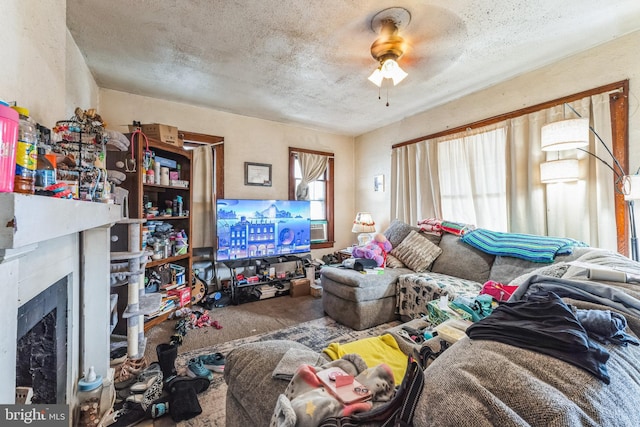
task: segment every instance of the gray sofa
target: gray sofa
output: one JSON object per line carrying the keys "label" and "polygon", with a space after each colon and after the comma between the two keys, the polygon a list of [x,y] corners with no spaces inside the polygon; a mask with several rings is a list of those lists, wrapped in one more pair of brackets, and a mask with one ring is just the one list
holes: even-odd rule
{"label": "gray sofa", "polygon": [[[625,347],[613,344],[603,345],[610,355],[606,365],[610,378],[609,385],[584,370],[559,359],[534,351],[489,340],[473,340],[466,336],[442,353],[424,372],[425,384],[417,405],[413,421],[413,426],[541,426],[595,425],[640,426],[640,347],[631,345]],[[230,427],[251,425],[268,426],[279,395],[284,392],[289,382],[272,377],[275,368],[289,348],[306,349],[302,344],[290,341],[270,341],[247,344],[231,351],[227,356],[224,378],[228,385],[226,401],[226,425]],[[623,314],[628,322],[627,333],[640,337],[640,284],[589,281],[583,268],[567,265],[557,276],[544,276],[547,265],[535,268],[517,260],[503,260],[496,258],[491,265],[489,276],[522,274],[511,282],[520,285],[519,295],[549,286],[557,290],[559,285],[581,290],[576,294],[569,293],[563,300],[576,308],[607,310]],[[573,255],[578,261],[625,269],[640,275],[640,264],[614,253],[596,249],[582,249]]]}
{"label": "gray sofa", "polygon": [[[542,264],[511,257],[489,255],[462,242],[459,237],[445,232],[442,237],[428,234],[420,234],[425,238],[439,246],[442,252],[435,260],[427,271],[418,273],[407,267],[387,268],[382,275],[366,275],[353,270],[333,267],[324,267],[321,271],[321,282],[323,289],[322,304],[326,314],[337,321],[356,330],[365,329],[400,318],[402,308],[398,304],[398,294],[401,288],[409,283],[424,282],[426,287],[427,279],[434,277],[440,287],[429,290],[433,298],[442,295],[456,296],[456,289],[474,289],[476,295],[487,279],[502,283],[509,283],[517,277],[550,264]],[[395,219],[384,233],[394,248],[398,247],[411,231],[419,231],[418,227],[414,227]],[[592,248],[575,248],[572,254],[557,256],[554,263],[572,261]]]}

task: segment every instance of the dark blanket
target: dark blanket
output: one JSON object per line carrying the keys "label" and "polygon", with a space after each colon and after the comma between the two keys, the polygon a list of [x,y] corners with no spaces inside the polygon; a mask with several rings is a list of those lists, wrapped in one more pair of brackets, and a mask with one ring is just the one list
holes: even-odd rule
{"label": "dark blanket", "polygon": [[602,347],[590,339],[586,330],[571,309],[555,293],[541,291],[527,295],[526,299],[504,303],[497,307],[490,316],[475,323],[466,330],[466,334],[473,340],[492,340],[543,353],[572,364],[589,372],[609,384],[610,380],[605,364],[610,354]]}

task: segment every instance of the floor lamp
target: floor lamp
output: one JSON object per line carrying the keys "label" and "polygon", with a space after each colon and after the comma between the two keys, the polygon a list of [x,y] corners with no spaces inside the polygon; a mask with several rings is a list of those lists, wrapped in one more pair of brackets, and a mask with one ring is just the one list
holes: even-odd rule
{"label": "floor lamp", "polygon": [[631,250],[633,260],[638,261],[637,235],[636,231],[634,211],[634,204],[635,200],[640,200],[640,175],[637,174],[624,177],[623,188],[624,197],[629,207],[630,217]]}
{"label": "floor lamp", "polygon": [[[562,151],[572,149],[578,149],[596,158],[612,170],[616,178],[616,184],[623,183],[622,190],[629,209],[631,242],[631,253],[633,261],[638,261],[637,237],[635,224],[634,205],[634,200],[640,200],[640,175],[628,176],[609,148],[593,127],[589,126],[589,119],[581,116],[573,107],[566,103],[562,106],[569,107],[579,118],[561,120],[544,125],[541,129],[541,151]],[[581,147],[588,147],[590,131],[595,137],[601,143],[612,159],[613,166],[595,154]],[[541,163],[541,175],[544,168],[553,169],[549,164],[554,162]],[[552,180],[546,180],[543,175],[543,182],[560,182]],[[615,190],[621,191],[617,184]]]}

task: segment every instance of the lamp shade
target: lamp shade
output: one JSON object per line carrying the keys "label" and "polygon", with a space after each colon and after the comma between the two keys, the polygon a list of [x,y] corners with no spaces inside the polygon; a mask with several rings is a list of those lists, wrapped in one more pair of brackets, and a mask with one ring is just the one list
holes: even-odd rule
{"label": "lamp shade", "polygon": [[623,189],[624,199],[627,201],[640,200],[640,175],[625,175],[623,181]]}
{"label": "lamp shade", "polygon": [[373,73],[369,76],[368,80],[375,84],[376,86],[381,87],[383,79],[392,79],[394,86],[401,82],[408,75],[398,64],[394,59],[387,59],[382,62],[380,67],[375,69]]}
{"label": "lamp shade", "polygon": [[372,217],[371,213],[365,212],[358,212],[355,219],[353,223],[352,232],[355,233],[371,233],[375,232],[375,223]]}
{"label": "lamp shade", "polygon": [[381,87],[382,81],[384,77],[380,69],[381,68],[376,68],[372,74],[368,77],[368,80],[375,84],[376,86]]}
{"label": "lamp shade", "polygon": [[545,184],[554,183],[576,181],[578,180],[579,172],[579,163],[577,159],[565,159],[563,160],[559,160],[551,161],[540,164],[540,172],[541,182]]}
{"label": "lamp shade", "polygon": [[576,119],[571,119],[554,122],[544,125],[541,129],[541,149],[544,151],[560,151],[583,147],[589,144],[589,118],[578,118]]}

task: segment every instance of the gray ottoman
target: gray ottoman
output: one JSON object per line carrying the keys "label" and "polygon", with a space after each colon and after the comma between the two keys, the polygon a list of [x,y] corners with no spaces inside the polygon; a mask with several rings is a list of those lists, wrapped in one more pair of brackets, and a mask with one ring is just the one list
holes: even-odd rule
{"label": "gray ottoman", "polygon": [[323,289],[322,302],[325,313],[335,320],[356,330],[362,330],[397,319],[396,308],[396,284],[399,275],[412,273],[412,270],[405,268],[384,269],[384,274],[363,274],[354,270],[332,267],[324,267],[321,271],[321,282]]}

